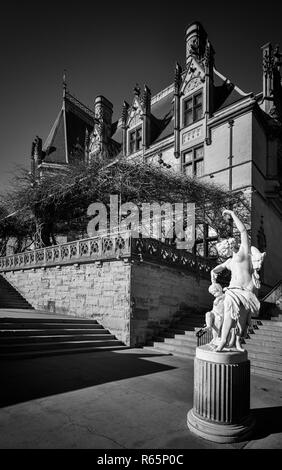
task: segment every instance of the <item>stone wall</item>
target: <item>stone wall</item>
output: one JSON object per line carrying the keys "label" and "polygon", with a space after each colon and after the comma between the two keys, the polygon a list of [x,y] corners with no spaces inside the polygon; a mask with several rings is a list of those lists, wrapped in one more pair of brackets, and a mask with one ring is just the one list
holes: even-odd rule
{"label": "stone wall", "polygon": [[210,281],[179,267],[173,267],[160,263],[144,261],[140,262],[129,258],[125,259],[85,263],[7,271],[2,273],[9,282],[16,287],[23,296],[34,308],[46,310],[50,312],[82,317],[94,318],[125,344],[132,347],[146,343],[150,335],[152,323],[159,325],[164,321],[170,322],[181,306],[185,305],[200,310],[209,308],[212,304],[212,298],[207,291]]}
{"label": "stone wall", "polygon": [[76,265],[71,265],[29,269],[14,271],[9,271],[3,274],[7,280],[11,282],[34,308],[48,310],[52,313],[60,313],[82,317],[93,317],[119,339],[129,346],[130,342],[130,277],[131,265],[121,260]]}
{"label": "stone wall", "polygon": [[213,298],[208,292],[209,280],[198,277],[186,271],[163,265],[146,262],[141,263],[134,263],[132,269],[131,293],[132,311],[131,331],[136,345],[145,343],[150,330],[150,323],[161,324],[162,321],[171,321],[179,309],[183,306],[194,308],[200,311],[209,309],[212,305]]}

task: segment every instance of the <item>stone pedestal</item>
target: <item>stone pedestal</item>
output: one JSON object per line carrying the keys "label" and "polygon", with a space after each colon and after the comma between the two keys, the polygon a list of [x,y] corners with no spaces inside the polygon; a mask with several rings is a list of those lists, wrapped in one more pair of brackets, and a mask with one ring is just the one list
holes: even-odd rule
{"label": "stone pedestal", "polygon": [[194,399],[193,408],[188,412],[187,419],[187,424],[190,430],[201,437],[216,442],[227,443],[245,440],[252,432],[254,425],[254,421],[250,413],[250,361],[248,360],[247,351],[241,352],[236,350],[217,352],[211,350],[209,345],[204,345],[196,348],[196,355],[194,365]]}

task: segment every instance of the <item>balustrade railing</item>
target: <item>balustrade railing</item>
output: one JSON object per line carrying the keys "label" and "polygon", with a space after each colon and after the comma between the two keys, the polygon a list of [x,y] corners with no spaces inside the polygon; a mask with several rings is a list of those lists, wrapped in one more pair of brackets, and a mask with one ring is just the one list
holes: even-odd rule
{"label": "balustrade railing", "polygon": [[127,257],[131,256],[131,236],[130,232],[118,233],[120,234],[108,235],[79,240],[25,252],[0,258],[0,271],[15,270],[36,267],[41,267],[53,265],[72,264],[79,262]]}
{"label": "balustrade railing", "polygon": [[216,263],[212,260],[206,258],[202,258],[182,249],[178,249],[174,246],[163,243],[156,239],[134,238],[136,239],[132,239],[132,252],[134,256],[138,256],[140,260],[147,260],[156,261],[175,266],[173,267],[185,268],[190,271],[201,275],[210,278],[210,271],[215,267]]}
{"label": "balustrade railing", "polygon": [[38,249],[8,256],[0,258],[0,271],[7,271],[59,265],[111,259],[127,258],[131,257],[139,261],[146,260],[157,262],[193,272],[204,277],[209,277],[211,269],[215,266],[214,261],[198,257],[184,250],[180,250],[175,247],[162,242],[156,239],[133,238],[130,231],[123,232],[80,240]]}

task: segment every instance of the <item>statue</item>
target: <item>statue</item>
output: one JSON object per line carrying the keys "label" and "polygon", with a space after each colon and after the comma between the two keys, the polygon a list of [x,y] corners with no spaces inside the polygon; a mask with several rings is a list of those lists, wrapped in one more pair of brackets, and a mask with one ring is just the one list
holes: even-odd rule
{"label": "statue", "polygon": [[224,307],[224,298],[225,296],[222,289],[221,285],[217,283],[214,283],[209,286],[209,291],[215,298],[212,310],[207,312],[205,316],[206,325],[203,329],[203,331],[207,331],[211,329],[213,338],[209,345],[213,345],[217,343],[218,338],[220,338],[222,323],[223,323]]}
{"label": "statue", "polygon": [[[233,211],[229,210],[224,210],[223,215],[231,216],[241,236],[241,243],[239,248],[234,238],[230,238],[222,241],[217,244],[217,249],[220,255],[225,257],[229,257],[226,261],[214,268],[211,272],[211,277],[212,285],[217,284],[216,281],[218,274],[225,269],[231,270],[231,280],[229,286],[224,289],[224,301],[223,299],[224,310],[223,321],[219,340],[215,351],[220,352],[226,346],[230,337],[228,346],[232,347],[236,339],[236,349],[240,351],[245,351],[241,346],[240,338],[245,335],[247,327],[250,322],[251,316],[257,316],[260,308],[260,303],[257,297],[257,292],[260,287],[260,281],[258,273],[262,266],[265,255],[255,248],[250,246],[246,228]],[[235,328],[235,334],[232,334],[232,328]]]}

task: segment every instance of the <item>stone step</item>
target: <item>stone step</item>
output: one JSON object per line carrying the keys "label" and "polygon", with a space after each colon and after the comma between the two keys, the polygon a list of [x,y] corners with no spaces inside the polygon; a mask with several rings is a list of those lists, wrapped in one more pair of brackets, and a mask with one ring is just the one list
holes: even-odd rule
{"label": "stone step", "polygon": [[279,331],[274,330],[276,329],[270,330],[265,330],[261,327],[258,329],[254,329],[250,336],[254,337],[256,336],[260,337],[264,337],[268,339],[271,338],[282,338],[282,333]]}
{"label": "stone step", "polygon": [[266,360],[264,357],[263,361],[261,358],[259,359],[255,357],[252,357],[251,353],[248,355],[251,362],[251,367],[257,367],[270,369],[280,373],[282,378],[282,364],[277,362],[271,361]]}
{"label": "stone step", "polygon": [[276,378],[282,380],[282,375],[280,371],[273,370],[268,367],[264,368],[266,367],[255,366],[251,365],[251,373],[256,375],[267,376],[272,378]]}
{"label": "stone step", "polygon": [[95,328],[82,328],[84,329],[76,328],[52,329],[47,330],[45,329],[27,329],[20,329],[14,330],[12,329],[0,330],[0,338],[23,336],[45,336],[46,334],[51,335],[64,335],[81,334],[85,335],[94,334],[96,335],[101,334],[105,334],[109,333],[109,330],[103,328],[103,326],[97,324]]}
{"label": "stone step", "polygon": [[112,346],[121,346],[122,342],[117,340],[97,341],[76,341],[58,342],[54,341],[50,343],[32,343],[9,345],[11,346],[4,345],[0,345],[0,357],[2,354],[19,352],[47,350],[74,349],[79,349],[89,347]]}
{"label": "stone step", "polygon": [[195,354],[195,350],[192,351],[186,350],[183,352],[182,350],[178,350],[176,349],[172,350],[167,347],[166,347],[160,343],[156,344],[158,345],[152,346],[144,346],[144,349],[157,352],[168,355],[175,355],[179,357],[190,358],[190,359],[194,358]]}
{"label": "stone step", "polygon": [[[265,324],[264,322],[260,325],[258,325],[258,329],[261,329],[266,331],[270,331],[275,330],[281,332],[282,332],[282,324],[281,326],[279,322],[272,322],[268,324]],[[253,329],[256,330],[256,328]]]}
{"label": "stone step", "polygon": [[154,341],[151,345],[159,349],[170,352],[175,354],[179,353],[183,355],[195,355],[195,348],[194,346],[190,347],[185,345],[184,346],[178,345],[170,344],[163,342],[158,342]]}
{"label": "stone step", "polygon": [[191,321],[192,322],[181,322],[177,323],[177,328],[187,328],[194,327],[192,328],[199,327],[203,327],[205,323],[205,321],[199,321],[195,322]]}
{"label": "stone step", "polygon": [[256,351],[249,349],[246,348],[248,355],[249,359],[260,363],[264,362],[268,363],[270,362],[281,367],[281,371],[282,369],[282,356],[278,354],[272,354],[272,352],[266,352]]}
{"label": "stone step", "polygon": [[278,316],[277,319],[274,317],[273,316],[270,320],[266,320],[262,319],[262,321],[261,319],[262,325],[267,326],[273,326],[273,322],[275,322],[275,327],[279,327],[282,328],[282,316],[281,314],[281,319],[278,320]]}
{"label": "stone step", "polygon": [[[276,362],[280,360],[280,357],[282,363],[282,349],[277,348],[273,348],[264,347],[253,344],[253,345],[249,343],[243,346],[246,350],[252,354],[252,357],[261,357],[262,354],[268,360]],[[197,338],[195,337],[193,338],[187,337],[183,336],[184,337],[170,338],[167,337],[163,338],[156,338],[156,342],[173,345],[177,348],[180,346],[192,348],[196,349],[197,343]]]}
{"label": "stone step", "polygon": [[1,275],[0,276],[0,308],[6,307],[7,308],[31,308],[31,306],[23,296]]}
{"label": "stone step", "polygon": [[96,329],[103,328],[102,326],[94,322],[92,323],[87,322],[85,323],[81,321],[76,323],[63,322],[59,321],[50,323],[48,320],[48,322],[32,323],[24,323],[26,322],[20,323],[0,323],[0,331],[7,330],[11,330],[42,329],[47,330],[72,328],[85,329]]}
{"label": "stone step", "polygon": [[0,347],[3,345],[11,345],[15,346],[19,344],[38,343],[58,342],[77,341],[97,341],[110,340],[115,339],[115,336],[110,334],[100,334],[94,335],[96,334],[84,335],[85,334],[80,335],[76,334],[70,335],[55,335],[51,335],[43,336],[23,336],[17,337],[19,336],[2,337]]}
{"label": "stone step", "polygon": [[282,346],[281,340],[279,337],[273,338],[266,338],[263,336],[258,336],[251,334],[249,338],[245,338],[245,341],[247,345],[251,345],[255,344],[259,347],[264,347],[269,348],[273,347],[274,348],[278,348]]}
{"label": "stone step", "polygon": [[177,327],[179,328],[173,328],[168,331],[175,333],[176,334],[182,334],[195,335],[197,331],[198,331],[202,328],[196,327],[183,328]]}
{"label": "stone step", "polygon": [[14,301],[10,299],[6,301],[5,302],[2,298],[0,301],[0,308],[24,308],[29,309],[30,307],[30,306],[27,302],[23,301],[15,300]]}
{"label": "stone step", "polygon": [[252,344],[248,343],[249,344],[244,344],[242,345],[244,349],[245,349],[249,352],[257,353],[263,355],[271,354],[272,355],[277,357],[278,359],[279,357],[282,363],[282,347],[271,347],[265,346],[263,347],[256,344]]}
{"label": "stone step", "polygon": [[197,344],[197,339],[196,337],[194,338],[185,337],[181,338],[170,338],[164,337],[166,338],[157,338],[156,341],[158,342],[162,342],[166,344],[171,344],[176,346],[177,347],[178,345],[188,347],[192,347],[196,348]]}
{"label": "stone step", "polygon": [[172,331],[171,329],[171,334],[179,336],[187,336],[192,338],[196,336],[196,331],[197,333],[198,329],[194,330],[187,330],[177,329],[173,329]]}
{"label": "stone step", "polygon": [[64,355],[71,354],[90,353],[106,351],[115,351],[127,349],[129,347],[122,345],[123,346],[115,345],[113,346],[99,346],[78,348],[58,349],[50,349],[26,351],[21,351],[5,353],[1,354],[0,359],[20,359],[35,358],[44,356]]}
{"label": "stone step", "polygon": [[51,314],[50,313],[50,318],[34,318],[4,317],[0,318],[0,328],[3,322],[4,323],[8,323],[23,324],[21,323],[30,324],[42,324],[49,323],[47,324],[58,323],[66,323],[75,324],[79,323],[88,324],[97,324],[97,320],[93,319],[83,318],[74,318],[70,317],[66,318],[52,318]]}

